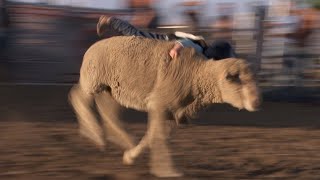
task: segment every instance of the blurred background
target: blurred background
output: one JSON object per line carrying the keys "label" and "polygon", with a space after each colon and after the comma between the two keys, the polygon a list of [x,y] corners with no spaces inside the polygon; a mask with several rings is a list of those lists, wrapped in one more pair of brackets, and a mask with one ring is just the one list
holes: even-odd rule
{"label": "blurred background", "polygon": [[[237,110],[226,105],[216,105],[204,111],[193,121],[194,125],[178,128],[172,141],[173,154],[178,167],[185,170],[187,179],[266,179],[320,179],[320,110],[320,0],[147,0],[0,0],[0,179],[148,179],[153,179],[148,173],[148,156],[141,157],[136,166],[128,167],[121,164],[122,151],[109,142],[104,153],[100,152],[88,142],[79,137],[76,117],[68,101],[68,93],[72,85],[78,81],[82,57],[89,46],[100,39],[96,33],[96,24],[101,15],[117,16],[144,30],[162,33],[181,31],[203,36],[208,43],[221,39],[229,40],[235,48],[238,55],[248,60],[254,65],[263,95],[264,102],[260,111],[251,113]],[[129,129],[141,138],[146,127],[147,114],[127,109],[123,114],[125,122],[130,123]],[[104,38],[112,37],[114,32],[109,31]]]}
{"label": "blurred background", "polygon": [[[258,71],[258,75],[261,86],[274,87],[320,87],[320,0],[228,0],[224,1],[212,0],[90,0],[1,0],[0,59],[0,83],[71,83],[76,82],[83,54],[90,45],[99,39],[95,32],[96,24],[100,15],[109,15],[116,16],[128,21],[141,29],[162,33],[167,33],[177,31],[182,31],[204,36],[208,43],[218,39],[230,40],[235,47],[238,55],[253,63]],[[113,36],[111,31],[106,37]]]}

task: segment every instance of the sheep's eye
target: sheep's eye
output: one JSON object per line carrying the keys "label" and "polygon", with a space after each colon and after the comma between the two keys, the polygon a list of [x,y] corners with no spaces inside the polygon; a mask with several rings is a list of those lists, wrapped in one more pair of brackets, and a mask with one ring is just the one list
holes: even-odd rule
{"label": "sheep's eye", "polygon": [[239,74],[233,74],[235,75],[229,74],[226,76],[226,79],[232,82],[237,83],[241,83],[241,81],[239,77]]}

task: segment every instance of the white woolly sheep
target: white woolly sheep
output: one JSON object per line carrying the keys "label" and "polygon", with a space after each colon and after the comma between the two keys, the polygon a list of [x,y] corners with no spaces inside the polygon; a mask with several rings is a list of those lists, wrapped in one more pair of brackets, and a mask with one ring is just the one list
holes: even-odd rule
{"label": "white woolly sheep", "polygon": [[[72,88],[69,97],[77,115],[81,134],[89,138],[99,147],[104,148],[105,144],[104,133],[96,118],[91,105],[95,103],[104,123],[120,140],[125,150],[123,160],[124,164],[132,164],[137,157],[148,147],[150,151],[150,163],[151,173],[159,177],[168,177],[181,176],[182,174],[175,169],[167,145],[168,133],[164,124],[170,113],[178,123],[183,116],[191,117],[202,108],[214,103],[228,103],[237,108],[252,111],[257,110],[260,104],[260,94],[253,74],[246,61],[232,58],[218,61],[208,60],[200,54],[195,53],[194,49],[184,48],[177,59],[170,59],[168,53],[174,43],[138,37],[114,37],[97,42],[89,48],[84,57],[80,73],[79,83]],[[148,130],[137,146],[120,124],[119,111],[121,107],[132,108],[141,111],[148,112],[149,116]]]}

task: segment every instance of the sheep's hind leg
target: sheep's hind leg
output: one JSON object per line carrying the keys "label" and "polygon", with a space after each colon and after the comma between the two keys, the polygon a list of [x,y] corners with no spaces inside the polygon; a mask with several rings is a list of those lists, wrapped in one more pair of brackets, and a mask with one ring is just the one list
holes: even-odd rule
{"label": "sheep's hind leg", "polygon": [[97,108],[105,124],[107,131],[108,129],[107,135],[108,133],[108,139],[116,144],[117,144],[126,150],[127,149],[133,148],[135,145],[134,141],[133,141],[131,136],[125,131],[121,123],[120,118],[120,111],[122,107],[121,106],[118,102],[116,102],[109,92],[105,91],[104,91],[99,94],[95,97]]}
{"label": "sheep's hind leg", "polygon": [[104,150],[105,144],[105,142],[103,138],[103,132],[99,124],[93,111],[92,110],[92,104],[94,99],[93,96],[82,91],[79,85],[74,85],[69,94],[69,100],[71,103],[76,113],[79,124],[79,131],[80,135],[87,138],[97,146],[100,150]]}

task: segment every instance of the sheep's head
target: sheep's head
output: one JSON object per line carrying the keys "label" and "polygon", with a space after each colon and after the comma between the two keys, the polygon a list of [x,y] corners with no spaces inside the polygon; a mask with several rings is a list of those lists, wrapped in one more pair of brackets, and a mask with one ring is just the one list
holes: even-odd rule
{"label": "sheep's head", "polygon": [[221,98],[223,102],[228,103],[237,108],[241,109],[245,109],[249,111],[254,111],[258,110],[261,103],[261,98],[258,86],[257,88],[256,78],[249,65],[245,60],[231,58],[222,60],[216,62],[218,66],[219,71],[218,78],[218,87],[221,94]]}

